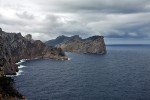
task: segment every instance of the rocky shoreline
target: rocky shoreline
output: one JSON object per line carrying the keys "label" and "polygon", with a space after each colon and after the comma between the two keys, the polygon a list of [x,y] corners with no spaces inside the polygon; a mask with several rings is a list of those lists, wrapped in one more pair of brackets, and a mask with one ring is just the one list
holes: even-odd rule
{"label": "rocky shoreline", "polygon": [[18,66],[16,63],[20,61],[21,59],[25,59],[44,58],[55,59],[64,60],[68,60],[68,58],[65,54],[61,48],[57,48],[52,46],[48,46],[44,43],[39,40],[33,40],[31,35],[29,34],[24,37],[20,34],[22,33],[10,33],[2,31],[1,27],[0,29],[0,100],[26,100],[25,97],[16,90],[14,85],[13,83],[13,79],[10,77],[6,77],[6,75],[16,75],[16,72],[18,72]]}
{"label": "rocky shoreline", "polygon": [[0,27],[0,100],[26,100],[25,97],[16,90],[13,83],[13,79],[9,77],[6,77],[6,75],[16,75],[16,71],[17,73],[19,71],[18,66],[16,63],[20,61],[21,59],[25,59],[44,58],[62,60],[68,60],[68,58],[65,54],[64,52],[68,52],[85,53],[104,54],[106,53],[106,49],[104,41],[103,36],[95,36],[84,39],[80,38],[78,35],[70,37],[67,37],[67,39],[63,39],[60,43],[54,46],[49,46],[41,41],[39,40],[33,40],[31,35],[29,34],[23,37],[21,34],[22,33],[12,33],[4,32]]}
{"label": "rocky shoreline", "polygon": [[10,33],[2,31],[1,27],[0,30],[0,62],[0,66],[3,65],[4,70],[4,74],[13,75],[15,75],[18,70],[18,66],[14,63],[16,63],[22,59],[28,59],[41,58],[58,59],[62,59],[67,60],[68,58],[65,54],[61,48],[51,47],[53,46],[48,46],[44,43],[39,40],[33,40],[31,35],[29,34],[24,37],[20,34],[22,33]]}
{"label": "rocky shoreline", "polygon": [[57,39],[50,40],[46,42],[47,45],[51,45],[62,49],[65,52],[69,52],[84,53],[100,54],[106,54],[107,51],[106,50],[105,42],[104,41],[104,37],[102,36],[94,36],[84,39],[83,39],[78,35],[72,36],[70,37],[64,36],[63,35],[56,38]]}
{"label": "rocky shoreline", "polygon": [[26,100],[26,98],[16,90],[14,85],[14,81],[11,77],[7,77],[4,76],[0,77],[0,100]]}

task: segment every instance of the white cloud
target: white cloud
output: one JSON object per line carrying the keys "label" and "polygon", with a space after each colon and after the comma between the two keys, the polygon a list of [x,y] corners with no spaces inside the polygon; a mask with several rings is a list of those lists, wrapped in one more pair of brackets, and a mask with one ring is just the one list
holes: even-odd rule
{"label": "white cloud", "polygon": [[[148,0],[92,0],[55,0],[4,0],[0,0],[0,27],[7,31],[14,32],[22,32],[23,35],[28,34],[32,34],[34,39],[48,40],[56,37],[59,35],[73,35],[78,34],[84,37],[95,35],[103,35],[110,38],[118,37],[121,38],[140,38],[138,37],[145,38],[150,37],[149,33],[150,29],[150,1]],[[41,39],[40,35],[44,36]]]}

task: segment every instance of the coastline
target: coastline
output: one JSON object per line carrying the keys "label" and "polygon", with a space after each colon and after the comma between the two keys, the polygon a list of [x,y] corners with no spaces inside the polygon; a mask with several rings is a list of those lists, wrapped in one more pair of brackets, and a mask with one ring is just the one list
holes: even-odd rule
{"label": "coastline", "polygon": [[[14,64],[18,65],[18,72],[16,72],[16,75],[7,75],[5,76],[12,77],[22,75],[20,74],[24,71],[20,69],[25,68],[26,67],[28,67],[21,64],[29,60],[40,59],[49,59],[51,58],[35,58],[33,59],[22,59],[18,62]],[[64,57],[59,59],[53,58],[51,59],[59,60],[71,60],[71,58],[67,58],[69,57],[65,58]]]}
{"label": "coastline", "polygon": [[[20,76],[23,71],[24,70],[20,70],[25,67],[27,66],[20,65],[23,63],[27,61],[28,60],[33,60],[31,59],[21,59],[19,62],[15,63],[17,66],[18,70],[15,75],[5,75],[0,77],[0,100],[28,100],[24,97],[26,96],[24,96],[20,93],[18,91],[15,87],[13,77],[18,76]],[[57,59],[53,58],[56,60],[64,60],[64,58],[62,59]],[[42,59],[40,58],[33,58],[36,59]],[[68,58],[67,56],[67,60],[69,60]],[[44,59],[46,59],[45,57]]]}

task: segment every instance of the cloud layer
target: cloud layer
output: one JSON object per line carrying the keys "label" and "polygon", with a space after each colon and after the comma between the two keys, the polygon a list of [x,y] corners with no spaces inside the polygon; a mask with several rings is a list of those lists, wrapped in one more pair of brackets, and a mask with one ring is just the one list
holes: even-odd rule
{"label": "cloud layer", "polygon": [[[28,33],[32,34],[35,39],[48,40],[56,37],[59,35],[68,35],[68,36],[77,34],[83,37],[87,37],[93,35],[103,35],[109,40],[116,39],[120,40],[120,39],[124,40],[127,39],[131,42],[136,39],[145,40],[143,41],[149,42],[148,40],[150,37],[150,17],[149,19],[150,13],[150,0],[93,0],[12,0],[0,0],[0,27],[7,31],[20,32],[24,35]],[[110,43],[113,41],[107,41]]]}

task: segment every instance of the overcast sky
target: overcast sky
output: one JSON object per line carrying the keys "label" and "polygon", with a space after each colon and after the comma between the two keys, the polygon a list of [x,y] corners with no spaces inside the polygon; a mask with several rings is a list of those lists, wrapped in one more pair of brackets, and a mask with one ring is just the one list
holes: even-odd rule
{"label": "overcast sky", "polygon": [[28,34],[32,34],[34,39],[39,39],[44,41],[55,38],[60,35],[65,35],[69,36],[74,35],[79,35],[84,38],[94,35],[101,35],[105,36],[105,40],[107,44],[119,43],[125,43],[123,44],[132,43],[146,43],[150,44],[150,0],[0,0],[0,26],[4,31],[11,32],[21,32],[23,35]]}

